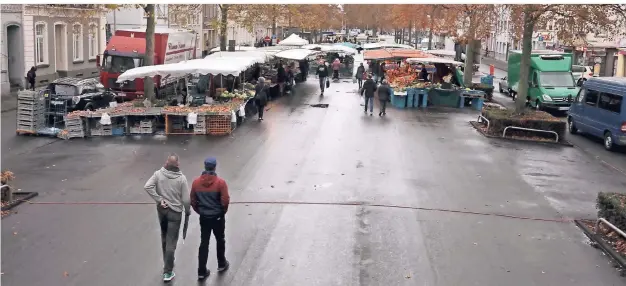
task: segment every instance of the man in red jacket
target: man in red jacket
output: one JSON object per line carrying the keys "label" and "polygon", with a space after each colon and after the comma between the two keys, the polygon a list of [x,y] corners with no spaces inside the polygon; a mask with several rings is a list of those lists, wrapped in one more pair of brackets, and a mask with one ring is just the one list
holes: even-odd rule
{"label": "man in red jacket", "polygon": [[213,232],[217,244],[216,248],[217,250],[218,272],[226,271],[229,267],[229,263],[225,257],[225,215],[228,209],[230,199],[226,182],[215,173],[217,163],[216,158],[210,157],[204,160],[204,171],[201,176],[194,180],[191,188],[190,197],[191,206],[200,217],[201,237],[201,242],[199,247],[198,262],[198,279],[202,280],[206,278],[210,275],[210,271],[206,268],[208,259],[209,245],[211,232]]}

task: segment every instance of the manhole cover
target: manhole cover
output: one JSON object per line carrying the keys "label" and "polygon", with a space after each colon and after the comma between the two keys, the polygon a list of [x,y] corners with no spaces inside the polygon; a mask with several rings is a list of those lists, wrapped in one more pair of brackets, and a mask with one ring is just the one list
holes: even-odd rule
{"label": "manhole cover", "polygon": [[329,104],[312,104],[309,106],[313,107],[322,108],[328,108],[329,106]]}

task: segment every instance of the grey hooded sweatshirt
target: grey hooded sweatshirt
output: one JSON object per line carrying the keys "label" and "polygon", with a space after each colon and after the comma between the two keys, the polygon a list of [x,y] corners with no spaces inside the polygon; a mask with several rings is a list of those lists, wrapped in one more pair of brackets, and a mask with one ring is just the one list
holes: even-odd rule
{"label": "grey hooded sweatshirt", "polygon": [[170,209],[177,212],[182,212],[184,208],[186,214],[190,214],[190,199],[187,179],[177,167],[163,167],[158,170],[149,178],[144,187],[145,190],[159,205],[163,199],[168,204]]}

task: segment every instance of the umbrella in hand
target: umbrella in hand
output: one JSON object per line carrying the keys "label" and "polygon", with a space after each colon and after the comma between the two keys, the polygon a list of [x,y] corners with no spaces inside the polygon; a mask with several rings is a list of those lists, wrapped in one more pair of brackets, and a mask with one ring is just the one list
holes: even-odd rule
{"label": "umbrella in hand", "polygon": [[186,214],[188,215],[185,215],[185,219],[183,229],[183,243],[184,245],[184,241],[186,237],[188,227],[189,217],[191,215]]}

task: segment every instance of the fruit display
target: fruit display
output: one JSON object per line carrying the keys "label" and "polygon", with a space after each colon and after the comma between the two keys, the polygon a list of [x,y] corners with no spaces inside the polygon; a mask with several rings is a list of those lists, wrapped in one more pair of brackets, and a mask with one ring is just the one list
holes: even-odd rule
{"label": "fruit display", "polygon": [[221,95],[220,97],[222,98],[231,99],[236,98],[241,99],[245,99],[252,98],[253,94],[251,91],[252,90],[243,89],[245,90],[235,90],[232,92],[224,91]]}
{"label": "fruit display", "polygon": [[409,65],[405,65],[395,69],[388,69],[385,73],[387,79],[391,86],[395,88],[405,88],[409,86],[414,83],[417,79],[417,74],[415,70]]}

